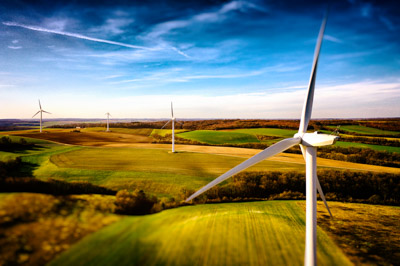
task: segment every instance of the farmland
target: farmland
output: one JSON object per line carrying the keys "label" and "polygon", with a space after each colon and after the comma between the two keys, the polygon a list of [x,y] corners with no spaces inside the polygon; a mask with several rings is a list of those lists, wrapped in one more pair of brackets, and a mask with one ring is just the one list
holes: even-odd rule
{"label": "farmland", "polygon": [[178,136],[184,138],[204,143],[211,144],[232,144],[245,143],[249,143],[260,142],[255,136],[248,134],[244,133],[230,132],[219,131],[201,130],[194,131],[188,132],[178,134]]}
{"label": "farmland", "polygon": [[[151,216],[126,218],[86,238],[54,261],[51,265],[93,264],[98,265],[125,265],[129,264],[156,265],[235,265],[243,264],[250,265],[302,265],[304,249],[304,211],[294,202],[252,202],[250,203],[236,203],[190,206],[166,211]],[[325,265],[351,265],[350,262],[323,231],[318,229],[318,263]]]}
{"label": "farmland", "polygon": [[[18,260],[34,261],[41,256],[50,261],[58,254],[66,250],[53,264],[63,265],[80,262],[102,264],[125,264],[133,262],[149,264],[179,264],[184,261],[193,264],[216,264],[229,265],[236,264],[267,265],[286,264],[299,265],[303,264],[304,240],[304,205],[302,201],[272,201],[214,204],[181,207],[146,216],[124,216],[113,214],[115,196],[93,195],[48,198],[50,205],[68,201],[68,207],[79,206],[79,211],[46,212],[34,221],[22,220],[12,225],[12,231],[21,237],[29,230],[33,230],[37,241],[30,237],[34,250],[33,255],[18,255],[19,244],[12,242],[16,253],[8,258]],[[20,157],[28,176],[47,182],[53,179],[71,182],[87,182],[117,191],[125,190],[132,191],[140,189],[157,197],[162,202],[171,202],[172,206],[179,206],[179,201],[185,197],[184,192],[196,190],[226,171],[260,151],[254,148],[240,148],[236,145],[269,145],[283,138],[292,137],[296,130],[276,128],[252,128],[213,130],[199,130],[176,129],[177,141],[192,140],[203,145],[176,144],[177,153],[170,153],[170,129],[136,128],[111,128],[111,133],[104,132],[104,126],[80,128],[45,128],[45,133],[40,134],[37,129],[3,132],[14,143],[23,143],[17,147],[0,150],[0,160],[5,161]],[[330,202],[336,220],[327,219],[326,212],[319,210],[318,259],[321,265],[344,265],[352,263],[369,263],[386,264],[394,258],[386,254],[393,253],[390,248],[376,253],[369,247],[378,241],[385,241],[383,234],[392,229],[395,240],[399,236],[395,226],[385,227],[393,222],[386,214],[399,215],[396,207],[376,207],[369,205],[346,204]],[[283,153],[268,159],[248,169],[247,172],[270,171],[304,173],[304,160],[301,154]],[[322,158],[318,158],[318,168],[381,173],[400,173],[400,168],[356,163]],[[338,141],[336,146],[368,148],[394,154],[400,152],[398,147]],[[48,230],[51,223],[61,230],[78,230],[74,237],[65,242],[53,234],[44,235],[32,227]],[[15,195],[21,195],[21,199],[28,198],[47,209],[44,198],[17,193],[0,195],[0,202],[10,202]],[[358,218],[351,224],[358,229],[357,234],[350,234],[350,228],[345,226],[349,214]],[[109,243],[115,243],[108,252],[92,248],[95,243],[110,247]],[[105,221],[97,226],[92,225],[95,219],[88,219],[88,214]],[[359,213],[371,216],[375,210],[380,212],[367,222]],[[39,251],[40,241],[49,243],[47,251]],[[0,218],[11,211],[0,204]],[[161,136],[164,142],[155,142],[153,136]],[[367,233],[374,235],[376,240],[362,237]],[[85,225],[77,225],[76,218],[85,221]],[[388,242],[387,246],[396,248],[397,242]],[[358,245],[364,246],[361,250],[350,247]],[[381,219],[388,221],[383,224],[377,223]],[[54,211],[59,207],[48,207]],[[253,250],[264,250],[255,254]],[[227,180],[222,186],[230,185]],[[19,203],[14,202],[16,211]],[[75,245],[84,235],[88,235]]]}
{"label": "farmland", "polygon": [[366,135],[389,135],[387,136],[394,135],[400,135],[400,132],[398,131],[394,131],[382,130],[374,128],[364,126],[356,125],[345,125],[340,127],[341,130]]}

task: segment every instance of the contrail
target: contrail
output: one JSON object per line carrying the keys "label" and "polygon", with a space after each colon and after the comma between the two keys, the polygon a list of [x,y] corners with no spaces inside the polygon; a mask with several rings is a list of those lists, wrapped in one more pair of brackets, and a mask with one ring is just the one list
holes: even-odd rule
{"label": "contrail", "polygon": [[129,48],[138,49],[151,50],[155,50],[157,49],[147,47],[128,44],[101,39],[95,38],[90,37],[79,34],[72,33],[53,30],[35,26],[25,25],[13,22],[3,22],[4,25],[9,26],[19,27],[35,31],[51,33],[81,39],[97,42],[111,44]]}
{"label": "contrail", "polygon": [[171,47],[171,49],[175,51],[179,54],[187,58],[190,58],[190,56],[189,56],[185,53],[175,47]]}

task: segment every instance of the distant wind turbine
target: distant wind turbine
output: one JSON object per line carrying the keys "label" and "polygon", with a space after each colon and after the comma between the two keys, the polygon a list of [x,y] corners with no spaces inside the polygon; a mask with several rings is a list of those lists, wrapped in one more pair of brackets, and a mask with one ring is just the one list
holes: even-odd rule
{"label": "distant wind turbine", "polygon": [[172,153],[175,153],[175,135],[174,137],[175,124],[176,118],[174,117],[173,108],[173,104],[171,101],[171,120],[168,121],[161,129],[162,129],[166,126],[171,122],[172,122]]}
{"label": "distant wind turbine", "polygon": [[106,132],[107,132],[111,131],[109,129],[109,117],[112,115],[108,112],[106,113],[107,117],[107,127]]}
{"label": "distant wind turbine", "polygon": [[39,112],[40,114],[40,133],[42,133],[42,114],[43,112],[48,114],[52,114],[42,109],[41,104],[39,99],[39,107],[40,107],[39,111],[32,116],[32,118],[35,117]]}
{"label": "distant wind turbine", "polygon": [[214,180],[190,196],[186,201],[188,202],[209,189],[230,177],[255,164],[261,161],[284,151],[295,145],[299,144],[306,162],[306,236],[305,259],[304,264],[308,266],[316,265],[316,244],[317,238],[316,236],[317,222],[316,216],[317,212],[317,189],[326,206],[331,216],[329,208],[318,180],[316,171],[317,167],[316,161],[317,147],[329,145],[333,145],[339,137],[334,135],[320,134],[316,132],[312,133],[306,133],[309,122],[311,117],[314,93],[317,69],[319,54],[326,24],[327,16],[325,16],[321,26],[315,50],[311,74],[307,93],[304,104],[298,133],[291,138],[285,139],[269,147],[230,170]]}

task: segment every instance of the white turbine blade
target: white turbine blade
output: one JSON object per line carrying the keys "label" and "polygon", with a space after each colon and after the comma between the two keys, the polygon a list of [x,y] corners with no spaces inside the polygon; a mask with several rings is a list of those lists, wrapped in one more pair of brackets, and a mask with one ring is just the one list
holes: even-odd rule
{"label": "white turbine blade", "polygon": [[171,101],[171,113],[172,119],[174,117],[173,110],[173,104]]}
{"label": "white turbine blade", "polygon": [[222,182],[230,177],[263,160],[273,156],[284,151],[293,146],[300,143],[301,139],[299,138],[289,138],[281,141],[269,147],[252,157],[233,168],[217,178],[199,190],[189,197],[186,201],[187,202],[191,200],[209,189],[218,184]]}
{"label": "white turbine blade", "polygon": [[322,23],[318,37],[318,38],[315,50],[313,63],[309,83],[307,94],[304,102],[299,129],[298,133],[305,133],[307,130],[308,125],[311,117],[312,109],[314,94],[315,85],[319,55],[325,29],[327,19],[327,15],[326,15]]}
{"label": "white turbine blade", "polygon": [[40,110],[32,116],[32,118],[35,117],[39,112],[40,114]]}
{"label": "white turbine blade", "polygon": [[39,102],[40,110],[42,110],[41,103],[40,104],[40,99],[38,100]]}
{"label": "white turbine blade", "polygon": [[160,129],[163,129],[167,124],[171,122],[171,120],[170,120]]}
{"label": "white turbine blade", "polygon": [[322,199],[326,208],[328,211],[331,218],[333,218],[332,214],[326,200],[321,186],[317,175],[317,190],[320,195],[320,196]]}
{"label": "white turbine blade", "polygon": [[[322,200],[323,200],[325,206],[329,213],[331,218],[333,217],[329,207],[326,200],[325,196],[319,181],[318,176],[317,177],[317,190],[320,195]],[[305,155],[305,146],[301,144],[298,146],[300,146],[303,156],[304,160],[306,160]]]}
{"label": "white turbine blade", "polygon": [[42,110],[42,112],[49,114],[50,114],[52,113]]}

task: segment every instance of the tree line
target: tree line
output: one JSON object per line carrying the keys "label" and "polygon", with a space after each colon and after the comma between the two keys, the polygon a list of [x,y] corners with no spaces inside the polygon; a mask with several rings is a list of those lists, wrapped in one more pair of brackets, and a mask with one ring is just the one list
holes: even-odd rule
{"label": "tree line", "polygon": [[[226,183],[212,188],[194,200],[196,202],[222,202],[252,200],[295,199],[305,199],[305,174],[298,172],[275,172],[246,172],[240,173],[234,176]],[[400,205],[400,174],[393,174],[369,172],[359,172],[332,170],[318,170],[317,174],[327,200],[370,203],[375,204]],[[181,193],[183,198],[188,198],[195,190],[185,190]]]}

